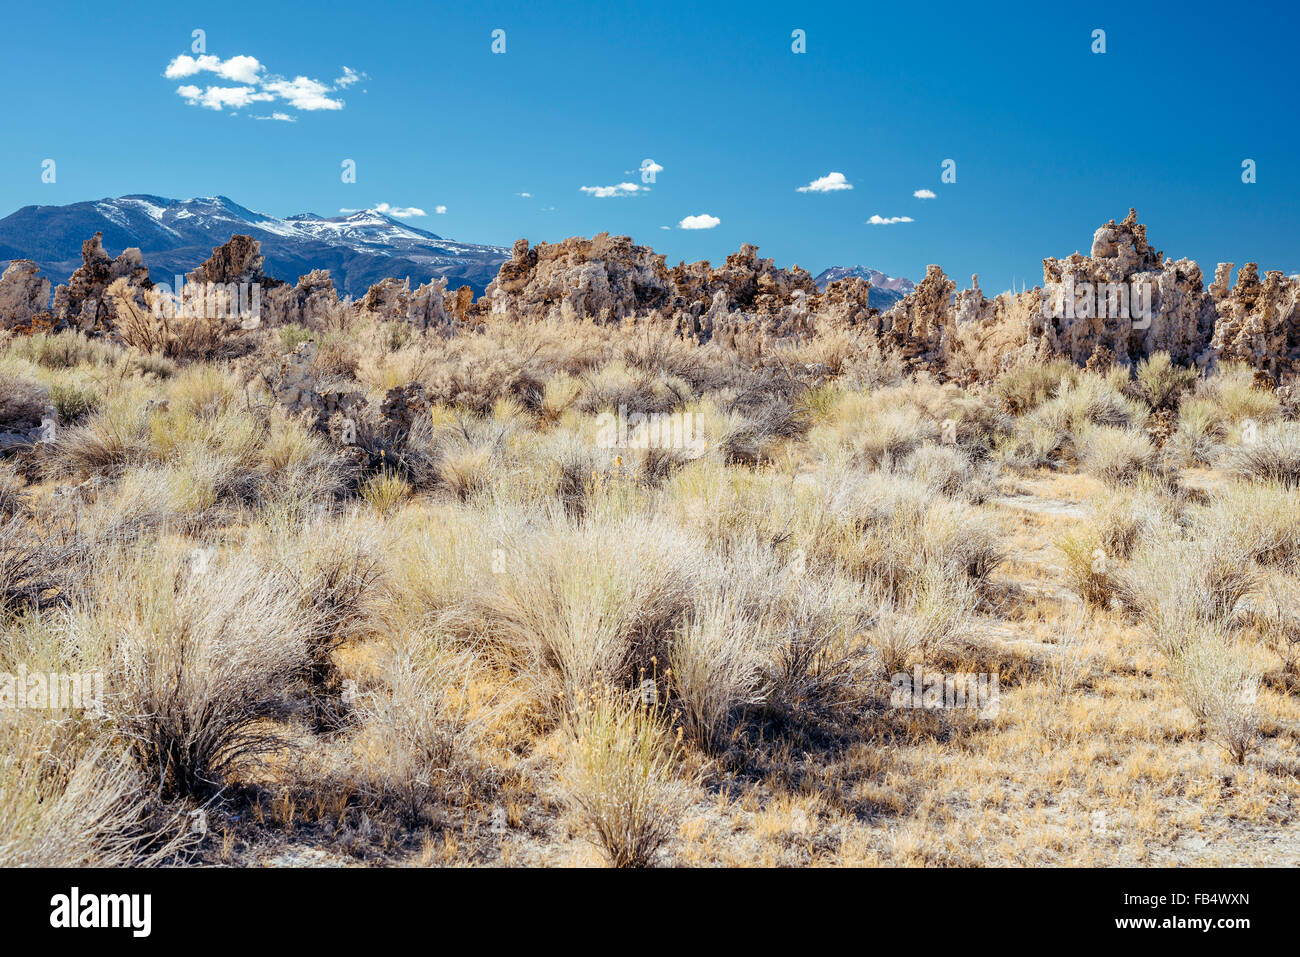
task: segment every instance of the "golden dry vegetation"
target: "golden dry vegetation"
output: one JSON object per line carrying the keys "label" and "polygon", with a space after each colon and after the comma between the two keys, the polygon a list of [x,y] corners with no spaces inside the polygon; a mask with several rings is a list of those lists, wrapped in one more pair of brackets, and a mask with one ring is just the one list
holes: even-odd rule
{"label": "golden dry vegetation", "polygon": [[[907,372],[899,358],[841,332],[766,351],[685,343],[651,326],[527,325],[497,319],[450,339],[362,319],[343,329],[256,329],[220,360],[167,358],[69,332],[0,342],[0,425],[53,408],[51,440],[0,459],[0,672],[95,673],[104,677],[102,709],[0,711],[0,864],[763,865],[1297,864],[1300,790],[1300,575],[1300,428],[1287,394],[1230,365],[1205,375],[1162,360],[1087,372],[1065,362],[1017,369],[966,389]],[[282,357],[310,338],[317,381],[366,393],[354,443],[278,401],[273,386]],[[998,695],[980,707],[900,707],[898,676],[996,675]],[[417,382],[429,405],[398,429],[376,417],[387,391]],[[653,441],[607,429],[618,412],[679,417]]]}

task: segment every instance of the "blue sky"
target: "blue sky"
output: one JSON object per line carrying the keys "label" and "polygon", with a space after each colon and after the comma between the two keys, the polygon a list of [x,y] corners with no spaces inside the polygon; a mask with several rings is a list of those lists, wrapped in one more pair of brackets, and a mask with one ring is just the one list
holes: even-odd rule
{"label": "blue sky", "polygon": [[[180,198],[219,193],[274,216],[388,205],[427,213],[404,220],[450,238],[507,245],[520,236],[549,241],[606,230],[628,234],[677,260],[721,259],[748,240],[779,263],[812,269],[858,263],[918,280],[932,261],[965,284],[976,271],[985,290],[1041,281],[1041,258],[1086,249],[1096,226],[1135,205],[1158,249],[1197,259],[1209,275],[1220,259],[1300,272],[1300,125],[1296,121],[1296,11],[1281,5],[1191,3],[1149,12],[1134,4],[1023,5],[740,3],[227,3],[186,14],[173,3],[138,2],[126,7],[51,3],[10,6],[0,67],[6,97],[0,141],[0,212],[137,192]],[[203,107],[207,87],[240,88],[264,98],[238,110]],[[226,75],[168,65],[192,52],[195,28]],[[853,189],[797,190],[836,172]],[[599,196],[580,188],[638,185],[632,195]],[[717,218],[713,229],[679,228],[692,215]],[[638,170],[646,158],[663,167],[647,185]],[[1242,184],[1242,160],[1256,161],[1257,183]],[[956,160],[956,183],[940,182],[943,160]],[[1106,30],[1106,53],[1091,52],[1093,29]],[[56,160],[56,183],[41,182],[41,163]],[[791,52],[794,29],[806,31],[806,53]],[[345,158],[356,162],[356,183],[340,181]],[[505,54],[490,50],[495,29],[505,30]],[[872,216],[913,221],[869,225]]]}

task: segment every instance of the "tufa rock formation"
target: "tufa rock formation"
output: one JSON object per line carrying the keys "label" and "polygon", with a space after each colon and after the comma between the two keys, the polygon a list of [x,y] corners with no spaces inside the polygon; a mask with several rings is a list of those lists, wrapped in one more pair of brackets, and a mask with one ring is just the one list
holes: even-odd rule
{"label": "tufa rock formation", "polygon": [[119,279],[126,280],[124,285],[132,300],[141,307],[145,308],[146,292],[153,286],[139,248],[126,248],[116,259],[110,259],[102,244],[102,232],[97,232],[81,246],[83,263],[70,278],[68,284],[58,286],[54,291],[53,314],[57,326],[77,328],[85,332],[105,331],[114,325],[117,307],[112,298],[105,295],[107,288]]}
{"label": "tufa rock formation", "polygon": [[48,279],[39,275],[39,268],[33,260],[19,259],[11,262],[0,278],[0,329],[10,329],[29,325],[39,316],[49,316],[51,285]]}

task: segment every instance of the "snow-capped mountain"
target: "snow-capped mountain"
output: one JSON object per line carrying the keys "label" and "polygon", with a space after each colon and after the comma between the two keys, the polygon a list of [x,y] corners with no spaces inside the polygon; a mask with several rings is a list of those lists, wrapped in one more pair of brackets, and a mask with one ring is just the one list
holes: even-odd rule
{"label": "snow-capped mountain", "polygon": [[180,201],[147,195],[131,195],[59,206],[27,206],[0,220],[0,265],[13,258],[33,258],[53,282],[64,282],[81,263],[81,243],[100,230],[105,248],[114,256],[127,247],[139,247],[156,281],[169,281],[172,275],[191,271],[234,234],[247,234],[260,241],[267,274],[292,282],[311,269],[329,269],[340,292],[360,296],[375,282],[386,277],[410,277],[413,284],[446,275],[451,288],[468,283],[479,295],[511,253],[506,248],[451,241],[369,209],[331,218],[305,213],[281,219],[250,210],[225,197],[205,197]]}
{"label": "snow-capped mountain", "polygon": [[872,286],[868,295],[869,305],[885,310],[914,290],[915,286],[913,282],[905,278],[890,277],[876,270],[861,266],[835,266],[827,269],[814,278],[815,283],[820,290],[824,291],[830,282],[850,277],[857,277],[870,282]]}

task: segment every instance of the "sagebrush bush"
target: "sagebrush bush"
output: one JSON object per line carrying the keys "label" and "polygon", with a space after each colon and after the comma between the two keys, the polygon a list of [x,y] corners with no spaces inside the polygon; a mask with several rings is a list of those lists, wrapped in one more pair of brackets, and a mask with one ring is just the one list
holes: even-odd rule
{"label": "sagebrush bush", "polygon": [[1139,362],[1135,374],[1138,391],[1153,409],[1170,409],[1177,408],[1181,396],[1192,388],[1199,378],[1197,370],[1173,364],[1169,352],[1159,351]]}
{"label": "sagebrush bush", "polygon": [[567,718],[569,745],[563,780],[565,797],[579,819],[588,840],[600,849],[613,867],[648,867],[675,833],[683,806],[676,771],[679,755],[679,743],[654,707],[597,683],[576,701]]}
{"label": "sagebrush bush", "polygon": [[769,693],[764,681],[764,667],[769,650],[766,646],[767,623],[750,615],[731,598],[715,594],[691,612],[672,640],[669,653],[674,701],[680,707],[687,732],[704,747],[717,750],[725,745],[734,720],[741,709],[762,703]]}
{"label": "sagebrush bush", "polygon": [[127,553],[95,594],[93,604],[79,611],[80,629],[105,636],[116,647],[109,676],[111,712],[140,768],[164,796],[205,795],[219,789],[232,776],[287,743],[282,728],[274,722],[293,713],[297,689],[310,669],[310,624],[304,617],[291,581],[248,558],[219,559],[178,573],[167,568],[164,557]]}
{"label": "sagebrush bush", "polygon": [[1290,487],[1300,486],[1300,423],[1279,422],[1259,427],[1254,434],[1245,436],[1241,445],[1231,452],[1228,465],[1232,472],[1243,478],[1273,482]]}

